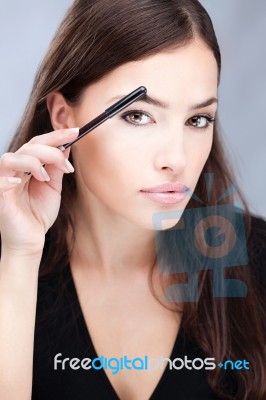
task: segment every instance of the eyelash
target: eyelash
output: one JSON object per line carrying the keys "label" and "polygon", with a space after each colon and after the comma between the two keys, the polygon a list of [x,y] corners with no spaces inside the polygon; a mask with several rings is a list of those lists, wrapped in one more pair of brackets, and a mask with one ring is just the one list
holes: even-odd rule
{"label": "eyelash", "polygon": [[[130,124],[134,127],[137,128],[137,127],[146,126],[146,124],[135,124],[132,122],[128,121],[126,117],[135,113],[136,114],[141,114],[151,118],[148,114],[140,110],[132,110],[121,115],[121,118],[126,122]],[[204,127],[196,127],[192,125],[189,125],[197,129],[203,130],[203,131],[208,129],[210,125],[212,125],[216,120],[215,118],[210,116],[211,115],[198,114],[200,115],[196,115],[188,119],[190,120],[194,118],[206,118],[207,122],[207,125]]]}

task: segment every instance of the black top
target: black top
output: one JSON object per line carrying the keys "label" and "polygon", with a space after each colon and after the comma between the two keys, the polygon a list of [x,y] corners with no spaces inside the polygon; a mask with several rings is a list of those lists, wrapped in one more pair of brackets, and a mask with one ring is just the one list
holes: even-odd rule
{"label": "black top", "polygon": [[[63,274],[39,279],[35,332],[33,370],[32,400],[120,400],[111,384],[103,368],[99,369],[71,369],[68,362],[63,371],[62,364],[58,363],[58,369],[54,370],[54,357],[59,353],[58,359],[62,361],[65,358],[78,358],[80,361],[85,358],[93,359],[98,357],[91,339],[82,312],[70,268],[69,264]],[[215,400],[219,398],[211,393],[207,381],[208,371],[204,369],[169,369],[168,363],[162,375],[149,400],[168,400],[172,399],[193,400]],[[256,254],[256,274],[260,285],[262,289],[266,288],[266,245],[263,251],[261,246],[266,240],[266,221],[253,217],[252,222],[252,231],[256,238],[257,247]],[[170,359],[180,358],[184,360],[185,355],[191,360],[198,358],[207,358],[196,345],[185,337],[181,327],[177,335]],[[99,361],[95,365],[99,366]]]}

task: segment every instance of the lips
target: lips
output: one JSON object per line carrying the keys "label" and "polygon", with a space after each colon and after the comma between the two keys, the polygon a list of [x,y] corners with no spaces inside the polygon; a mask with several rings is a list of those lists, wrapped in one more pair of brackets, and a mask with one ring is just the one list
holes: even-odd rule
{"label": "lips", "polygon": [[182,202],[187,196],[186,192],[190,189],[186,185],[181,182],[174,183],[166,182],[165,183],[148,188],[145,188],[140,191],[143,195],[151,201],[162,204],[177,204]]}
{"label": "lips", "polygon": [[175,183],[171,183],[167,182],[165,183],[148,188],[145,188],[141,190],[141,192],[154,193],[182,193],[186,192],[189,188],[184,184],[180,182]]}

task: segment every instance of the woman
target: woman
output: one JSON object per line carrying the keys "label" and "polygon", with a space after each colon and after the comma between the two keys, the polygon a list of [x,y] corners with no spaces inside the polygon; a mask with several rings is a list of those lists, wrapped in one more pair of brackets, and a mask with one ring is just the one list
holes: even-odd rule
{"label": "woman", "polygon": [[[244,224],[233,230],[234,221],[241,221],[242,212],[232,209],[234,194],[230,189],[235,181],[222,150],[217,127],[217,92],[221,67],[220,52],[210,18],[197,0],[94,1],[76,0],[65,16],[38,71],[28,105],[19,127],[0,163],[1,187],[1,205],[0,220],[2,247],[0,278],[0,353],[0,394],[1,399],[105,399],[139,400],[143,399],[264,399],[266,394],[265,377],[265,314],[263,306],[262,285],[265,250],[259,245],[265,243],[265,221],[250,215],[243,196],[239,194],[244,206]],[[62,153],[57,147],[78,137],[78,129],[120,98],[142,85],[146,86],[148,96],[112,118]],[[215,225],[219,227],[224,220],[225,247],[206,245],[206,230]],[[243,257],[245,247],[231,251],[236,234],[247,240],[249,258]],[[175,368],[156,364],[160,357],[176,359]],[[157,192],[186,189],[186,194],[181,202],[176,195]],[[124,356],[137,362],[118,367],[116,361]],[[225,276],[217,275],[220,260],[227,260]],[[150,371],[142,371],[141,359],[150,359]],[[226,282],[231,278],[240,282],[229,290]],[[92,365],[91,360],[103,356],[102,363]],[[231,361],[230,368],[217,367],[227,360]],[[101,369],[105,361],[113,357],[107,368]],[[203,266],[197,262],[206,262],[209,256],[211,264]],[[11,350],[17,362],[10,359]],[[179,367],[186,358],[186,367]],[[228,190],[228,195],[216,202]]]}

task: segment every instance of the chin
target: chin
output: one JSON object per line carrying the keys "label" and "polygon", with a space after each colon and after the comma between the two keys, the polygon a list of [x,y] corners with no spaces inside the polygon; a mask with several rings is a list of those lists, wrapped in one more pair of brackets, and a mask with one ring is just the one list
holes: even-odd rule
{"label": "chin", "polygon": [[157,232],[158,231],[165,231],[169,229],[174,228],[178,223],[181,217],[181,214],[180,216],[172,219],[162,219],[159,224],[158,222],[155,227],[152,220],[146,223],[148,224],[144,223],[138,224],[140,227],[146,230]]}

